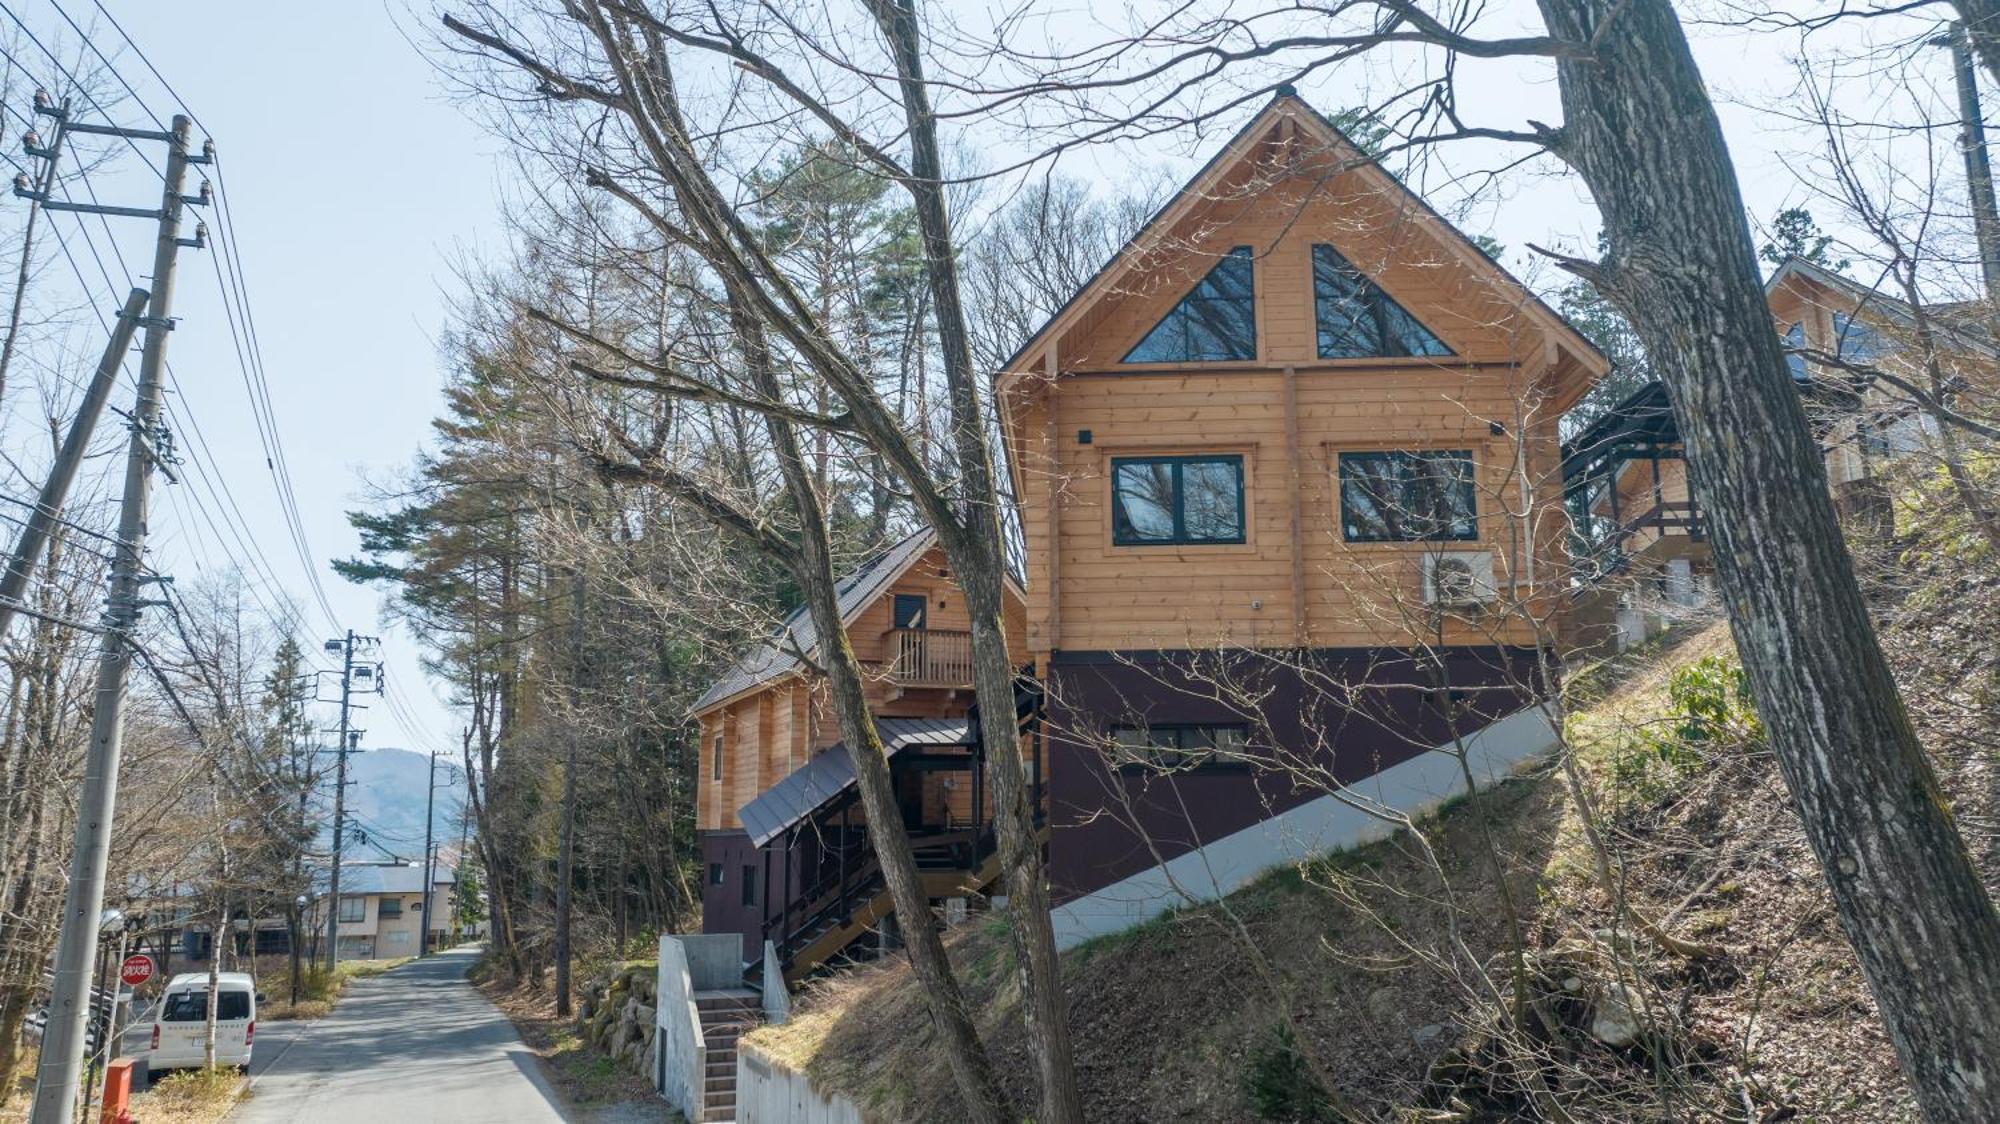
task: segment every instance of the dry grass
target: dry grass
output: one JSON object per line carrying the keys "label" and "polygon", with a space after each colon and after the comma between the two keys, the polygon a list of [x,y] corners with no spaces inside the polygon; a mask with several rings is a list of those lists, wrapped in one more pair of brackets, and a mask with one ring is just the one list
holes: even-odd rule
{"label": "dry grass", "polygon": [[345,988],[351,981],[375,977],[411,961],[412,956],[386,959],[342,961],[337,966],[337,984],[330,987],[323,966],[313,966],[306,971],[297,1000],[293,1002],[288,974],[263,983],[266,998],[258,1006],[258,1019],[268,1021],[309,1020],[323,1018],[331,1012]]}
{"label": "dry grass", "polygon": [[170,1074],[157,1082],[146,1092],[135,1094],[131,1103],[131,1116],[148,1124],[212,1124],[225,1118],[242,1094],[247,1080],[233,1069],[222,1069],[211,1072],[197,1070]]}

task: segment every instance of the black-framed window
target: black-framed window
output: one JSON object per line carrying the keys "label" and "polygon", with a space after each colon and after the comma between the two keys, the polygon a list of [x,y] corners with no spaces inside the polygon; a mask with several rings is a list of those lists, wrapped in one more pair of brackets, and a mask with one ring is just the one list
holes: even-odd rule
{"label": "black-framed window", "polygon": [[895,594],[893,600],[893,627],[899,629],[923,629],[927,627],[927,597],[923,595],[905,594]]}
{"label": "black-framed window", "polygon": [[1242,543],[1245,538],[1243,458],[1239,455],[1112,458],[1114,545]]}
{"label": "black-framed window", "polygon": [[1230,250],[1178,304],[1123,358],[1126,363],[1251,361],[1257,358],[1253,253],[1247,245]]}
{"label": "black-framed window", "polygon": [[1454,354],[1440,339],[1329,244],[1315,244],[1312,249],[1317,348],[1320,358],[1447,356]]}
{"label": "black-framed window", "polygon": [[708,869],[710,884],[718,886],[724,885],[726,878],[724,865],[720,863],[710,863]]}
{"label": "black-framed window", "polygon": [[1837,356],[1844,361],[1857,364],[1872,364],[1889,350],[1882,337],[1875,329],[1857,317],[1837,312],[1832,316]]}
{"label": "black-framed window", "polygon": [[1244,751],[1248,738],[1247,725],[1241,724],[1186,723],[1114,725],[1111,730],[1114,764],[1122,768],[1141,768],[1162,771],[1239,768],[1246,766]]}
{"label": "black-framed window", "polygon": [[403,904],[400,898],[381,898],[378,904],[378,916],[382,918],[401,918],[403,911]]}
{"label": "black-framed window", "polygon": [[741,889],[741,905],[746,906],[753,906],[758,904],[756,885],[756,867],[745,864],[742,868]]}
{"label": "black-framed window", "polygon": [[1339,465],[1342,528],[1344,538],[1351,542],[1468,541],[1479,538],[1474,465],[1470,451],[1393,451],[1340,454]]}
{"label": "black-framed window", "polygon": [[724,768],[724,734],[718,733],[713,740],[713,748],[711,768],[711,780],[723,780]]}
{"label": "black-framed window", "polygon": [[1807,345],[1803,323],[1793,323],[1783,335],[1782,341],[1787,350],[1786,361],[1792,379],[1798,383],[1810,382],[1806,359],[1801,353]]}

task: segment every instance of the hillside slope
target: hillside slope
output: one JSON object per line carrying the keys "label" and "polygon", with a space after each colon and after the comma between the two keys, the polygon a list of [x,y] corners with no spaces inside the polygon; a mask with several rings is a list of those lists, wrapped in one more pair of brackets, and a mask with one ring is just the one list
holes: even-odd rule
{"label": "hillside slope", "polygon": [[[1267,877],[1227,900],[1081,947],[1064,959],[1081,1080],[1091,1121],[1396,1119],[1439,1121],[1551,1118],[1555,1104],[1575,1120],[1681,1119],[1895,1121],[1915,1119],[1892,1052],[1752,713],[1731,695],[1733,650],[1725,627],[1694,628],[1571,682],[1569,728],[1581,779],[1618,864],[1615,881],[1635,913],[1612,909],[1562,770],[1547,766],[1447,809],[1413,833]],[[1979,626],[2000,611],[2000,587],[1973,567],[1902,549],[1880,569],[1897,573],[1898,588],[1881,590],[1884,639],[1976,858],[1991,879],[2000,868],[1994,733],[2000,670],[1995,639]],[[823,982],[788,1026],[760,1030],[752,1039],[883,1120],[948,1121],[961,1116],[906,968],[890,962]],[[1020,1107],[1031,1112],[1034,1093],[1004,929],[991,917],[960,928],[950,943]],[[1635,914],[1698,948],[1689,956],[1633,935]],[[1706,726],[1689,715],[1702,690],[1736,710]]]}

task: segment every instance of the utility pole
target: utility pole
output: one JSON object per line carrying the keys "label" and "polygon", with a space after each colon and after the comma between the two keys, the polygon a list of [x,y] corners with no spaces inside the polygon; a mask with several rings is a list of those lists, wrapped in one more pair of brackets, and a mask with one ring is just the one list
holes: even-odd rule
{"label": "utility pole", "polygon": [[182,240],[179,234],[184,206],[208,201],[208,187],[193,199],[183,195],[188,164],[212,161],[212,145],[197,157],[189,154],[191,119],[176,114],[169,133],[63,122],[67,131],[167,142],[168,148],[161,206],[156,210],[61,203],[37,199],[46,208],[156,219],[158,228],[136,403],[132,416],[118,532],[100,649],[93,715],[47,1021],[38,1066],[31,1124],[71,1124],[82,1068],[85,1031],[90,1010],[91,962],[98,941],[121,750],[126,678],[133,655],[129,639],[138,621],[151,473],[170,459],[170,441],[158,422],[178,249],[201,246],[203,239]]}
{"label": "utility pole", "polygon": [[144,288],[132,289],[118,315],[109,342],[68,431],[58,456],[18,539],[0,582],[0,637],[5,634],[17,607],[23,603],[28,582],[45,548],[54,523],[60,519],[70,489],[129,348],[150,295]]}
{"label": "utility pole", "polygon": [[1947,37],[1952,52],[1961,116],[1961,144],[1968,182],[1968,191],[1986,296],[1989,301],[2000,300],[2000,207],[1996,207],[1995,191],[1984,129],[1973,53],[1965,25],[1955,23]]}
{"label": "utility pole", "polygon": [[337,966],[341,863],[345,836],[345,790],[347,786],[347,761],[350,754],[357,751],[361,732],[353,728],[351,712],[361,705],[353,701],[353,682],[357,675],[372,679],[379,694],[382,681],[379,667],[356,664],[355,655],[358,648],[378,644],[380,638],[360,635],[349,629],[343,638],[329,639],[324,644],[324,651],[342,653],[340,712],[336,758],[332,852],[327,900],[326,934],[328,975],[330,980]]}
{"label": "utility pole", "polygon": [[433,832],[437,760],[437,751],[429,753],[429,775],[427,789],[426,822],[426,834],[424,854],[422,898],[423,903],[420,934],[419,958],[429,955],[435,903],[434,896],[434,867]]}

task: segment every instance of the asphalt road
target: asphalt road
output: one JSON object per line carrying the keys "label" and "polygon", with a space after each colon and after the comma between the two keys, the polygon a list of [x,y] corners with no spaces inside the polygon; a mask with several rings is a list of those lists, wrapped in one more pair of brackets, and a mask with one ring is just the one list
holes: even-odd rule
{"label": "asphalt road", "polygon": [[556,1094],[541,1076],[535,1056],[523,1044],[508,1019],[464,979],[477,951],[458,949],[407,965],[381,976],[351,984],[331,1015],[315,1022],[259,1024],[254,1051],[249,1099],[230,1117],[232,1124],[393,1124],[397,1122],[558,1124],[565,1119]]}

